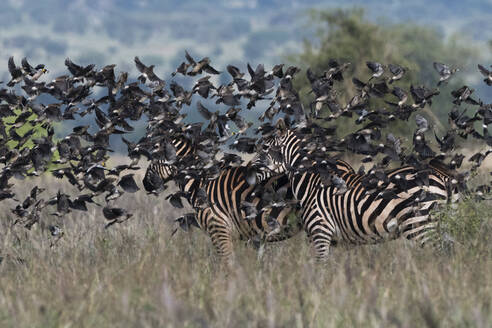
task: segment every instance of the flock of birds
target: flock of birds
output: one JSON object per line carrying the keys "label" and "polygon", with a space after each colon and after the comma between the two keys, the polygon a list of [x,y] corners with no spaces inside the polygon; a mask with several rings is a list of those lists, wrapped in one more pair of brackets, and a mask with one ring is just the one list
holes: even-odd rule
{"label": "flock of birds", "polygon": [[[443,90],[413,85],[407,91],[397,85],[408,69],[395,64],[384,65],[377,62],[366,62],[371,77],[365,82],[353,76],[355,94],[346,104],[335,86],[345,79],[351,64],[332,60],[324,72],[306,71],[311,88],[312,103],[306,108],[292,81],[301,71],[298,67],[278,65],[267,71],[261,64],[254,68],[247,64],[247,74],[233,65],[226,66],[231,83],[216,85],[212,76],[222,74],[213,67],[209,58],[195,59],[186,52],[185,59],[166,81],[155,74],[153,65],[146,65],[136,56],[135,63],[140,75],[134,82],[129,81],[127,72],[115,73],[115,65],[108,65],[98,69],[93,65],[81,66],[67,58],[65,64],[69,73],[48,81],[42,81],[48,69],[42,64],[32,66],[24,57],[19,67],[11,56],[7,62],[11,80],[0,83],[0,201],[12,201],[12,226],[21,225],[28,229],[37,223],[57,238],[63,236],[63,216],[72,211],[87,211],[89,206],[101,207],[107,227],[130,220],[133,214],[112,204],[124,193],[134,193],[140,190],[133,176],[141,158],[173,165],[181,175],[191,175],[210,180],[216,178],[223,168],[245,165],[255,174],[254,163],[243,164],[243,157],[237,153],[258,154],[264,141],[279,128],[274,123],[281,116],[287,128],[300,130],[309,139],[303,163],[304,169],[313,170],[323,175],[323,166],[319,165],[347,153],[362,155],[362,164],[373,166],[366,170],[362,165],[358,173],[380,172],[392,163],[418,165],[435,159],[451,170],[458,170],[466,157],[456,147],[457,139],[475,138],[488,149],[467,158],[473,165],[470,171],[455,174],[454,183],[464,188],[470,173],[477,170],[492,150],[492,140],[487,127],[492,123],[492,104],[484,104],[467,85],[452,91],[453,102],[449,115],[449,130],[440,136],[433,132],[436,143],[426,140],[433,129],[425,117],[418,112],[415,116],[416,129],[413,138],[413,147],[405,149],[401,138],[385,131],[395,121],[408,121],[412,114],[432,104],[433,98]],[[33,179],[44,174],[51,174],[59,179],[65,179],[78,190],[78,194],[70,195],[59,191],[53,195],[37,185],[25,196],[18,195],[12,190],[16,180]],[[127,147],[128,163],[110,167],[106,164],[112,152],[109,140],[111,135],[119,135]],[[72,121],[87,115],[95,121],[95,125],[76,125],[68,135],[56,139],[53,126],[57,122]],[[363,126],[341,138],[336,137],[337,119],[351,116],[356,126]],[[434,63],[441,89],[459,70],[442,63]],[[136,142],[129,141],[124,135],[135,131],[130,122],[140,121],[144,115],[147,122],[146,135]],[[147,193],[158,194],[167,188],[167,183],[157,176],[148,176],[144,182]],[[184,159],[178,156],[175,141],[183,138],[192,142],[193,154]],[[202,122],[188,123],[183,109],[191,106],[204,118]],[[260,126],[255,128],[241,114],[252,109],[258,110]],[[185,192],[179,191],[167,197],[173,206],[182,207],[181,197],[187,198]],[[471,191],[483,199],[490,190],[491,184],[485,183]],[[492,86],[492,71],[478,64],[486,85]],[[58,224],[44,224],[46,213],[59,217]],[[342,191],[343,182],[327,174],[324,184],[339,184]],[[284,201],[271,196],[271,206],[286,206]],[[189,89],[177,82],[176,75],[182,75]],[[52,102],[44,105],[39,98],[48,95]],[[271,148],[271,157],[280,156]],[[204,207],[207,195],[202,195]],[[96,132],[88,132],[95,126]]]}

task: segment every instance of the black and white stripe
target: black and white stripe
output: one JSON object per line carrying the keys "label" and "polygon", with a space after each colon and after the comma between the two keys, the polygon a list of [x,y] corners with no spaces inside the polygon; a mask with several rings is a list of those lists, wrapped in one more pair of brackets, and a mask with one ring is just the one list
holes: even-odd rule
{"label": "black and white stripe", "polygon": [[[299,231],[299,226],[289,226],[289,215],[295,208],[287,206],[281,209],[274,209],[267,211],[262,210],[262,199],[254,193],[258,186],[248,184],[246,178],[247,168],[242,166],[223,169],[217,178],[212,180],[204,180],[198,177],[188,177],[177,183],[188,196],[189,203],[197,210],[197,222],[200,228],[208,233],[219,255],[226,257],[232,256],[232,238],[237,237],[246,240],[260,236],[268,242],[287,239]],[[259,183],[266,184],[276,182],[275,188],[289,183],[285,176],[276,176],[266,181]],[[248,219],[243,207],[245,203],[251,204],[258,211],[258,215]],[[205,192],[207,205],[203,206],[200,192]]]}
{"label": "black and white stripe", "polygon": [[[177,169],[175,165],[170,164],[164,160],[153,160],[149,165],[146,171],[146,175],[153,173],[158,175],[165,182],[169,181],[172,177],[176,175]],[[192,143],[188,140],[184,138],[175,138],[170,141],[172,145],[176,151],[176,157],[181,158],[192,154],[193,150]]]}
{"label": "black and white stripe", "polygon": [[[283,240],[289,238],[298,232],[300,228],[297,224],[291,225],[289,218],[294,208],[293,206],[264,210],[264,203],[261,197],[261,190],[270,187],[274,190],[278,190],[289,183],[286,175],[265,175],[262,171],[257,173],[257,184],[251,186],[247,181],[248,168],[243,166],[226,168],[221,171],[218,177],[212,180],[206,180],[196,176],[188,175],[182,176],[181,172],[177,172],[176,166],[163,161],[154,161],[148,166],[146,174],[156,174],[165,181],[175,179],[179,187],[185,194],[190,204],[196,211],[196,221],[200,228],[208,233],[219,255],[229,257],[232,253],[232,240],[235,235],[245,240],[258,237],[268,242]],[[184,140],[176,140],[172,142],[176,149],[176,155],[178,159],[193,153],[191,142]],[[250,206],[259,214],[248,217],[245,206]],[[293,195],[288,193],[287,199],[293,199]],[[205,194],[205,205],[203,199]]]}
{"label": "black and white stripe", "polygon": [[[364,177],[353,173],[346,174],[344,181],[349,181],[347,191],[341,192],[334,185],[324,186],[320,175],[308,170],[300,171],[296,170],[301,160],[301,139],[292,131],[287,131],[267,141],[270,146],[279,147],[282,157],[282,163],[278,163],[288,172],[292,190],[295,198],[300,201],[302,224],[313,243],[317,259],[327,258],[330,244],[335,240],[341,240],[355,244],[375,243],[401,236],[423,243],[429,240],[438,223],[431,217],[430,212],[437,203],[448,198],[446,172],[430,170],[426,172],[409,166],[396,169],[386,173],[387,180],[378,182],[376,191],[369,190],[363,182]],[[385,196],[385,192],[393,191],[395,195]]]}

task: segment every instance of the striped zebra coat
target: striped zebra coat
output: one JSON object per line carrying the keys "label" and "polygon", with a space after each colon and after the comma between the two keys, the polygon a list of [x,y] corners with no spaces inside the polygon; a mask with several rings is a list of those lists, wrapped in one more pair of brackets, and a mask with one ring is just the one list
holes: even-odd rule
{"label": "striped zebra coat", "polygon": [[[335,185],[323,185],[320,174],[307,170],[301,171],[297,170],[301,161],[302,140],[290,129],[266,141],[265,147],[276,147],[280,149],[281,163],[275,163],[275,167],[281,167],[280,171],[288,172],[291,187],[295,198],[300,202],[302,225],[314,246],[315,254],[318,259],[327,259],[330,245],[335,239],[354,244],[362,244],[375,243],[401,236],[424,244],[436,229],[437,223],[430,214],[432,209],[438,203],[448,199],[448,185],[449,175],[441,170],[419,170],[410,166],[401,167],[386,173],[386,180],[377,182],[375,191],[368,188],[364,182],[365,177],[352,173],[348,178],[351,182],[346,191],[339,190]],[[270,156],[272,162],[280,160]]]}
{"label": "striped zebra coat", "polygon": [[[258,185],[250,185],[247,181],[247,168],[243,166],[222,169],[218,177],[212,180],[206,180],[188,175],[181,176],[175,165],[170,165],[162,161],[154,161],[148,166],[144,180],[151,174],[156,174],[165,181],[175,179],[181,191],[185,194],[188,201],[195,210],[195,216],[196,224],[209,235],[216,250],[219,255],[227,258],[232,255],[232,241],[235,236],[245,240],[259,238],[269,242],[284,240],[296,234],[301,229],[297,223],[289,222],[290,215],[295,210],[295,206],[276,207],[265,210],[261,192],[267,188],[271,188],[275,192],[288,184],[287,176],[283,174],[272,176],[265,176],[259,172],[257,176]],[[172,141],[178,159],[191,154],[193,150],[190,142],[185,139],[176,139]],[[293,194],[287,193],[287,200],[293,200]],[[253,214],[246,214],[253,211]]]}

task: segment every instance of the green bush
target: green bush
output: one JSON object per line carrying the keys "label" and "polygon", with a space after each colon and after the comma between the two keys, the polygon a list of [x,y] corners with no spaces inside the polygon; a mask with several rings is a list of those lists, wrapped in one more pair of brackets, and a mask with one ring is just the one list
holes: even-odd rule
{"label": "green bush", "polygon": [[[391,63],[400,65],[408,69],[403,79],[394,83],[409,92],[410,84],[424,84],[429,87],[435,87],[439,77],[433,66],[433,62],[437,61],[462,68],[474,66],[478,57],[477,50],[458,36],[447,39],[434,28],[410,23],[386,24],[379,24],[372,22],[365,17],[363,9],[339,9],[335,10],[310,10],[309,15],[310,22],[316,27],[316,34],[313,40],[304,40],[304,49],[299,53],[287,55],[287,60],[305,70],[309,67],[319,75],[329,68],[328,63],[331,58],[343,62],[351,62],[350,66],[345,74],[347,78],[336,88],[343,105],[353,97],[356,91],[350,78],[355,77],[367,82],[372,73],[366,66],[366,61],[377,61],[386,65]],[[452,106],[450,92],[463,84],[463,74],[459,74],[450,79],[449,85],[442,85],[441,94],[433,99],[432,111],[426,107],[423,112],[439,127],[447,120],[447,115]],[[310,85],[304,72],[296,77],[296,86],[301,89],[300,96],[307,95],[303,99],[307,109],[313,98],[310,92]],[[413,125],[399,123],[391,128],[408,135],[413,131]],[[371,108],[389,107],[380,99],[370,99]],[[347,118],[340,126],[348,126],[342,132],[353,131],[353,126]],[[409,103],[413,100],[409,94]],[[393,96],[388,96],[389,99],[394,100]]]}

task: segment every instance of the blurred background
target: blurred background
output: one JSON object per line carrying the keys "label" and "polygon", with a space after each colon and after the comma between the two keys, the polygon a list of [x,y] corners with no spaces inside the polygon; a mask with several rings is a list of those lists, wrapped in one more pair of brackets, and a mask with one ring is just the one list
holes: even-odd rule
{"label": "blurred background", "polygon": [[[365,80],[371,75],[364,62],[375,59],[385,64],[398,63],[411,70],[399,85],[407,88],[412,83],[434,86],[439,76],[432,66],[434,60],[459,67],[460,71],[442,91],[432,109],[431,118],[445,124],[449,110],[449,93],[465,83],[473,88],[482,100],[490,102],[492,98],[477,69],[477,62],[487,66],[491,64],[492,36],[492,0],[380,1],[373,0],[353,1],[315,0],[215,0],[211,1],[187,0],[47,0],[43,1],[7,0],[0,2],[0,81],[8,81],[7,60],[13,54],[18,65],[24,56],[33,64],[45,63],[50,72],[48,78],[68,73],[63,60],[68,57],[78,64],[94,63],[99,66],[115,63],[117,71],[128,71],[134,79],[137,74],[133,60],[134,56],[139,56],[145,64],[156,64],[155,72],[165,80],[171,79],[171,74],[184,59],[185,48],[196,58],[210,57],[214,67],[223,72],[227,64],[234,64],[244,71],[247,61],[254,67],[259,63],[264,63],[267,69],[274,64],[282,62],[321,72],[326,69],[329,58],[352,62],[351,73]],[[141,121],[135,133],[128,139],[137,139],[145,125]],[[297,82],[302,89],[307,83],[303,70]],[[352,83],[349,79],[343,97],[351,97]],[[71,130],[70,123],[59,127],[59,134]],[[223,73],[217,82],[228,82],[229,74]],[[190,120],[200,120],[199,116],[192,113]],[[122,151],[121,145],[115,147]]]}

